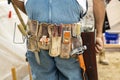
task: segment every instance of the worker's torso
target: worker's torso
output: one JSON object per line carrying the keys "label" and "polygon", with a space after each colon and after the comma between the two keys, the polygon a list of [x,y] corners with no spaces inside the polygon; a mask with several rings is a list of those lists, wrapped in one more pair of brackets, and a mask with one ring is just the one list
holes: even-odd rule
{"label": "worker's torso", "polygon": [[40,22],[55,23],[59,24],[60,23],[74,23],[80,21],[80,20],[82,13],[83,9],[82,8],[78,3],[77,0],[28,0],[26,3],[25,7],[27,12],[27,14],[30,19],[37,20]]}

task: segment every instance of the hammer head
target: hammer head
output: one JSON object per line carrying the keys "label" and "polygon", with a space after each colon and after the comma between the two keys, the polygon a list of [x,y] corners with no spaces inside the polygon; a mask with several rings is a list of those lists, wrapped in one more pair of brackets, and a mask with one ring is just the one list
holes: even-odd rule
{"label": "hammer head", "polygon": [[85,45],[80,47],[79,47],[72,50],[70,54],[71,56],[74,55],[78,55],[83,53],[87,48],[87,46]]}

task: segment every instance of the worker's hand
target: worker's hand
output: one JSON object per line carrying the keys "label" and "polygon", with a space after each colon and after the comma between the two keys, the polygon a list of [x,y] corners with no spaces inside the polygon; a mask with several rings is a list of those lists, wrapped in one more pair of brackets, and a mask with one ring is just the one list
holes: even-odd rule
{"label": "worker's hand", "polygon": [[102,37],[96,37],[96,42],[95,49],[96,53],[99,53],[103,48],[103,44],[104,46]]}

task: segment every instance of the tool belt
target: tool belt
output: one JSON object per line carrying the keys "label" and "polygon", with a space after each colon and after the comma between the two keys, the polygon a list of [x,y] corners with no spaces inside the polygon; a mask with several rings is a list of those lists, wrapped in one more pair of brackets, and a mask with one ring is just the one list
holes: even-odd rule
{"label": "tool belt", "polygon": [[28,44],[27,45],[28,50],[32,51],[35,52],[33,51],[38,51],[42,49],[45,50],[49,50],[49,55],[53,57],[60,56],[62,58],[69,58],[70,56],[70,54],[71,50],[72,50],[78,47],[82,46],[81,31],[81,25],[80,23],[68,24],[58,24],[60,25],[55,24],[43,23],[39,23],[38,21],[34,20],[29,20],[28,23],[28,27],[27,32],[29,36],[27,40]]}

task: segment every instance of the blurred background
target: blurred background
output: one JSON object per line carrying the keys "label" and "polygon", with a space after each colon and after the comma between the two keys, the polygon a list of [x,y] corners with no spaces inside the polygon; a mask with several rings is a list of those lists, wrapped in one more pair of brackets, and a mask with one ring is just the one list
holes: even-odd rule
{"label": "blurred background", "polygon": [[[25,43],[23,43],[24,41],[21,34],[17,28],[16,26],[20,23],[18,18],[11,4],[9,6],[7,0],[0,0],[0,80],[12,80],[11,71],[12,68],[15,68],[17,73],[17,76],[18,80],[29,80],[28,76],[28,72],[27,63],[25,59],[26,47]],[[102,65],[98,63],[97,62],[98,68],[98,74],[99,80],[120,80],[120,59],[120,1],[118,0],[111,0],[111,1],[106,7],[107,14],[109,23],[111,29],[106,31],[109,34],[104,34],[105,45],[106,55],[109,61],[109,65]],[[94,21],[92,13],[92,0],[88,0],[89,2],[89,7],[88,12],[85,18],[86,22],[87,20],[86,24],[89,24],[93,25],[92,22],[88,22],[92,20],[94,24]],[[21,12],[23,18],[26,23],[28,17]],[[111,37],[115,37],[114,39]]]}

